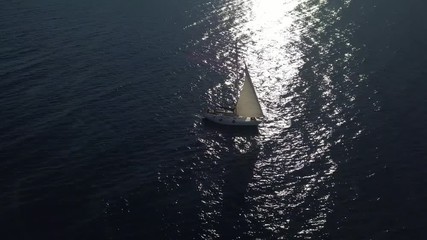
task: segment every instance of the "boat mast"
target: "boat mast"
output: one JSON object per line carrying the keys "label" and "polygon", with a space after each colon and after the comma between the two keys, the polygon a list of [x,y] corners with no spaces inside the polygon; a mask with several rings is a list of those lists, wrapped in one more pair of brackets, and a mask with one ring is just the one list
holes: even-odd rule
{"label": "boat mast", "polygon": [[235,47],[236,52],[235,57],[236,71],[235,75],[236,73],[235,88],[235,94],[236,98],[238,98],[239,90],[239,70],[238,53],[238,44],[236,40]]}

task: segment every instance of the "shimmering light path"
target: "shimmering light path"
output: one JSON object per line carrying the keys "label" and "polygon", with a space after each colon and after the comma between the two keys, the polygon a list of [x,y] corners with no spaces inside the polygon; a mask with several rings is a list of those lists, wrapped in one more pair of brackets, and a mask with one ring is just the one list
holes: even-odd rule
{"label": "shimmering light path", "polygon": [[[331,193],[334,182],[333,175],[337,168],[337,160],[331,156],[331,147],[338,143],[351,144],[347,141],[364,132],[354,119],[352,87],[363,81],[363,76],[351,76],[356,67],[353,58],[358,49],[350,45],[351,30],[330,34],[328,28],[338,20],[341,12],[348,7],[349,1],[332,8],[326,7],[326,1],[267,1],[255,0],[250,1],[222,1],[206,14],[205,18],[190,25],[189,29],[205,24],[210,26],[200,39],[189,49],[204,49],[205,54],[200,56],[202,62],[221,74],[228,68],[225,81],[213,86],[206,97],[211,102],[233,104],[236,61],[233,41],[237,41],[239,58],[247,62],[260,99],[265,109],[267,120],[259,129],[259,134],[248,135],[211,130],[195,125],[195,133],[206,150],[202,164],[207,161],[217,167],[216,172],[209,168],[196,178],[201,195],[200,218],[204,226],[205,236],[210,237],[232,234],[254,237],[270,236],[274,238],[300,237],[305,238],[317,235],[323,228],[334,204]],[[337,135],[341,128],[350,126],[355,128],[344,135]],[[319,44],[324,36],[330,37],[328,44]],[[332,57],[339,65],[323,61]],[[340,47],[339,52],[332,47]]]}

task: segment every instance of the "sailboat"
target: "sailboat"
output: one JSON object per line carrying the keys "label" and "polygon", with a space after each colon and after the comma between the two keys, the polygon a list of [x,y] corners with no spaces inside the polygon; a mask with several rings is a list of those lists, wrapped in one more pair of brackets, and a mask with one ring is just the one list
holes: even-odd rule
{"label": "sailboat", "polygon": [[264,116],[263,112],[261,107],[255,90],[247,66],[245,62],[244,74],[245,78],[244,83],[236,104],[233,108],[229,108],[209,109],[204,112],[205,119],[209,120],[216,123],[224,125],[239,126],[257,126],[261,123]]}

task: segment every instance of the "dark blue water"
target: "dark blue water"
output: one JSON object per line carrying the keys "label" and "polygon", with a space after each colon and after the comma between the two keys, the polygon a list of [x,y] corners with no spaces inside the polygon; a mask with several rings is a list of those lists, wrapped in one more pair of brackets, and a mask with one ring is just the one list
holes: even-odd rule
{"label": "dark blue water", "polygon": [[[56,1],[2,0],[0,7],[0,239],[422,239],[426,239],[427,211],[427,107],[427,22],[424,1],[372,0],[267,0],[202,0]],[[232,104],[235,100],[235,44],[237,40],[240,58],[247,62],[266,117],[257,130],[223,128],[204,122],[201,117],[202,110],[211,104]]]}

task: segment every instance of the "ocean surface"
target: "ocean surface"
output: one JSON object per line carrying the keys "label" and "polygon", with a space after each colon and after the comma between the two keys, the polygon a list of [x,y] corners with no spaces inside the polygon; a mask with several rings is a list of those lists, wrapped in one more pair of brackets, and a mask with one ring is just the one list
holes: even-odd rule
{"label": "ocean surface", "polygon": [[[0,239],[427,239],[427,27],[426,0],[159,0],[1,0],[0,5]],[[215,105],[233,105],[236,100],[235,80],[245,60],[266,117],[258,129],[236,129],[209,124],[202,119],[203,109]]]}

